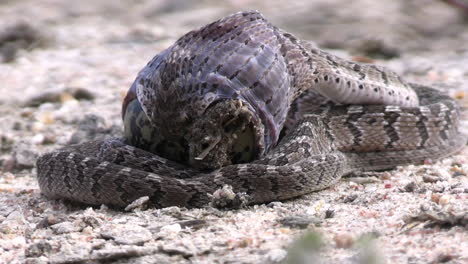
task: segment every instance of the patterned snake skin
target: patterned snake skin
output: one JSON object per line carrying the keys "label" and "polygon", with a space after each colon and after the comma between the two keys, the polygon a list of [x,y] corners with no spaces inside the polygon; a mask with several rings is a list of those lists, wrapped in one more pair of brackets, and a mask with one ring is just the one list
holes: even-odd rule
{"label": "patterned snake skin", "polygon": [[226,17],[185,35],[173,45],[153,58],[139,74],[125,98],[122,111],[125,127],[125,138],[83,143],[42,155],[37,162],[39,184],[43,194],[50,198],[71,200],[94,205],[104,204],[122,207],[143,196],[148,196],[155,207],[177,206],[200,207],[208,204],[212,193],[226,185],[232,186],[234,192],[245,192],[250,198],[250,203],[261,203],[292,198],[328,187],[338,181],[342,176],[352,172],[389,169],[399,165],[420,163],[426,159],[440,159],[460,150],[466,143],[466,138],[458,132],[459,122],[459,108],[453,100],[434,89],[415,84],[408,84],[393,72],[373,65],[362,65],[333,56],[273,26],[259,12],[241,12]]}

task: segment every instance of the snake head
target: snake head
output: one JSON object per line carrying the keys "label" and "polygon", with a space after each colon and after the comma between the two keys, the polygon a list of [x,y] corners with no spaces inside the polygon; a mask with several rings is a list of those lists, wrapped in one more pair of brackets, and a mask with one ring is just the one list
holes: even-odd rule
{"label": "snake head", "polygon": [[233,164],[249,162],[259,157],[260,154],[264,152],[265,148],[263,141],[264,135],[264,127],[261,121],[255,114],[243,101],[234,99],[220,100],[210,105],[201,118],[194,121],[189,131],[185,137],[186,141],[189,142],[189,158],[188,162],[190,166],[202,169],[214,169]]}
{"label": "snake head", "polygon": [[204,170],[216,169],[226,165],[249,162],[257,158],[264,150],[263,140],[264,136],[264,128],[260,119],[241,100],[220,100],[209,107],[203,116],[192,123],[183,138],[176,140],[167,140],[151,122],[136,98],[132,99],[132,94],[125,97],[129,102],[123,102],[123,109],[124,137],[129,144],[162,156],[169,159],[183,163],[192,167]]}
{"label": "snake head", "polygon": [[[276,29],[257,12],[245,12],[235,14],[188,33],[154,58],[140,72],[124,101],[123,112],[125,117],[129,109],[130,102],[134,101],[133,115],[129,115],[126,131],[131,131],[127,136],[140,144],[136,146],[151,150],[162,156],[200,168],[212,169],[234,163],[250,161],[263,155],[276,145],[288,111],[293,90],[287,64],[281,53],[281,44],[274,33]],[[145,118],[152,126],[151,130],[135,124]],[[151,147],[139,146],[144,142],[151,142]],[[148,132],[142,133],[137,131],[142,128]],[[142,134],[152,134],[149,139]],[[142,119],[137,122],[136,117]]]}

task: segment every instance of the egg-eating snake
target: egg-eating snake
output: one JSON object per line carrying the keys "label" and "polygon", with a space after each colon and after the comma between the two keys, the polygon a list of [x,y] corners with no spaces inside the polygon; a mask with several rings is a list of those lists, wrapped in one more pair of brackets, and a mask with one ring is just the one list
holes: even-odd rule
{"label": "egg-eating snake", "polygon": [[171,46],[154,57],[140,72],[124,100],[122,113],[125,126],[125,136],[121,139],[87,142],[44,154],[37,161],[38,180],[42,193],[51,198],[67,199],[94,205],[104,204],[122,207],[143,196],[148,196],[155,207],[177,206],[198,207],[207,205],[213,192],[228,184],[237,193],[247,193],[250,203],[261,203],[292,198],[328,187],[350,172],[390,169],[399,165],[420,163],[426,159],[440,159],[460,150],[466,143],[466,137],[459,133],[459,108],[454,100],[435,89],[405,82],[395,73],[381,67],[348,61],[332,55],[271,25],[260,13],[254,11],[233,14],[184,35]]}

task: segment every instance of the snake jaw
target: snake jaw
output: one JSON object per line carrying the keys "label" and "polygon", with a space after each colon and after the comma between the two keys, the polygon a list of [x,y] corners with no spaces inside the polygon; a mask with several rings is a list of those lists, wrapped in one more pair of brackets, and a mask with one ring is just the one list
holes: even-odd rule
{"label": "snake jaw", "polygon": [[237,163],[249,162],[257,158],[264,151],[263,134],[264,128],[259,118],[242,101],[234,99],[227,99],[217,101],[209,106],[201,118],[194,121],[189,132],[185,137],[189,150],[188,157],[190,166],[205,170],[210,170]]}
{"label": "snake jaw", "polygon": [[201,152],[199,156],[195,157],[194,160],[201,161],[205,158],[212,149],[220,142],[221,138],[222,137],[218,136],[213,139],[215,140],[211,140],[211,138],[209,137],[205,137],[205,141],[212,141],[211,143],[206,149]]}
{"label": "snake jaw", "polygon": [[[250,162],[265,153],[264,128],[260,118],[256,116],[255,111],[251,110],[248,105],[239,100],[230,99],[220,100],[210,105],[202,116],[194,121],[183,139],[166,139],[151,122],[136,98],[128,102],[124,102],[123,114],[124,132],[127,143],[137,147],[162,156],[168,159],[183,163],[199,169],[210,170],[233,164]],[[132,98],[128,94],[126,98]]]}

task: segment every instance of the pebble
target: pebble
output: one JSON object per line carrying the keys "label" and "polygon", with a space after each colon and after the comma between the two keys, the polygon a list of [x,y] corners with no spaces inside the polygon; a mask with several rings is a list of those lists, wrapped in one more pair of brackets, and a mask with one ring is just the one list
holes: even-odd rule
{"label": "pebble", "polygon": [[448,195],[442,195],[439,199],[438,204],[443,205],[445,205],[449,203],[450,201],[450,196]]}
{"label": "pebble", "polygon": [[[124,245],[142,245],[146,242],[152,239],[152,233],[147,229],[137,225],[127,224],[127,226],[117,225],[119,226],[113,225],[104,226],[100,232],[100,236],[105,239],[110,239],[114,240],[117,244]],[[124,226],[126,228],[120,228]]]}
{"label": "pebble", "polygon": [[244,207],[248,204],[249,196],[245,193],[235,193],[232,186],[228,185],[225,185],[221,188],[216,190],[211,196],[210,206],[220,209],[238,209]]}
{"label": "pebble", "polygon": [[433,183],[437,182],[441,180],[440,177],[435,176],[431,175],[423,175],[423,177],[422,177],[424,182],[429,183]]}
{"label": "pebble", "polygon": [[356,200],[358,196],[357,194],[349,194],[351,195],[347,195],[343,200],[344,203],[350,203]]}
{"label": "pebble", "polygon": [[47,215],[43,217],[36,226],[37,229],[46,228],[52,225],[54,225],[64,221],[65,220],[61,217],[57,217],[54,215]]}
{"label": "pebble", "polygon": [[170,245],[161,245],[159,248],[159,250],[169,255],[180,255],[185,258],[189,258],[193,256],[194,254],[194,253],[184,247],[180,246]]}
{"label": "pebble", "polygon": [[331,218],[333,218],[335,215],[335,210],[331,208],[330,208],[326,210],[325,213],[325,217],[326,219]]}
{"label": "pebble", "polygon": [[300,216],[295,216],[285,217],[279,220],[278,221],[278,222],[287,227],[304,229],[308,227],[312,224],[313,225],[318,225],[322,223],[321,219],[316,217],[304,215],[298,215]]}
{"label": "pebble", "polygon": [[30,144],[23,142],[19,142],[14,148],[13,150],[14,156],[16,162],[16,166],[20,168],[30,168],[34,167],[38,156],[38,153],[36,148]]}
{"label": "pebble", "polygon": [[161,227],[160,232],[163,233],[167,234],[168,233],[179,233],[182,229],[181,225],[177,223],[178,224],[172,224]]}
{"label": "pebble", "polygon": [[355,239],[349,234],[337,234],[339,235],[335,235],[333,239],[335,243],[337,248],[344,248],[344,249],[352,247],[354,245]]}
{"label": "pebble", "polygon": [[39,144],[43,144],[43,143],[45,140],[45,136],[42,134],[37,134],[31,138],[31,142],[34,144],[39,145]]}
{"label": "pebble", "polygon": [[44,91],[43,90],[26,98],[23,104],[30,107],[37,107],[43,104],[48,103],[63,103],[72,100],[94,100],[95,97],[93,93],[86,89],[78,87],[67,87],[65,88],[55,88]]}
{"label": "pebble", "polygon": [[406,192],[414,192],[416,188],[416,183],[413,181],[412,181],[408,183],[403,187],[403,190]]}
{"label": "pebble", "polygon": [[193,219],[195,220],[190,220],[176,222],[182,227],[180,228],[191,228],[196,230],[206,226],[208,225],[208,222],[205,220]]}
{"label": "pebble", "polygon": [[42,240],[33,244],[32,244],[25,249],[25,256],[28,257],[39,257],[44,255],[45,254],[49,253],[52,249],[52,248],[51,244],[44,240]]}
{"label": "pebble", "polygon": [[127,211],[131,211],[137,208],[142,208],[149,202],[149,198],[148,196],[144,196],[137,199],[128,205],[124,210]]}
{"label": "pebble", "polygon": [[273,249],[268,252],[267,252],[266,256],[267,260],[268,260],[275,263],[279,263],[285,259],[287,254],[287,251],[283,249]]}
{"label": "pebble", "polygon": [[278,208],[284,206],[284,204],[282,202],[278,201],[273,201],[275,202],[271,202],[267,204],[267,207],[274,208]]}
{"label": "pebble", "polygon": [[6,234],[14,232],[15,230],[19,230],[23,229],[25,224],[27,224],[27,222],[22,212],[18,210],[15,210],[10,213],[0,225],[0,232]]}
{"label": "pebble", "polygon": [[57,224],[51,225],[50,228],[57,234],[62,234],[74,232],[80,232],[83,228],[80,226],[72,222],[66,221],[67,222],[62,222]]}
{"label": "pebble", "polygon": [[84,116],[78,123],[78,128],[75,133],[74,132],[67,144],[76,144],[81,143],[87,141],[94,140],[98,139],[101,134],[110,133],[109,128],[106,126],[104,118],[98,115],[93,114],[89,114]]}

